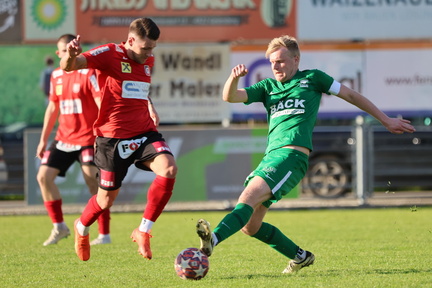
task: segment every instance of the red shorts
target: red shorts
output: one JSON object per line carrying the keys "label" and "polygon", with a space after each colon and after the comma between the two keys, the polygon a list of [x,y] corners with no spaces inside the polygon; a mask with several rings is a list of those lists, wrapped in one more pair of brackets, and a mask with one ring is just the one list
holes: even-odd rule
{"label": "red shorts", "polygon": [[48,150],[45,151],[43,157],[41,161],[41,165],[45,165],[60,170],[58,176],[64,177],[66,174],[66,172],[75,161],[79,162],[81,166],[82,165],[95,165],[94,160],[94,146],[86,146],[78,147],[69,151],[66,149],[61,150],[61,143],[58,141],[53,141]]}
{"label": "red shorts", "polygon": [[96,145],[95,162],[99,169],[99,187],[105,190],[115,190],[121,187],[122,182],[126,175],[129,167],[134,164],[137,168],[148,171],[152,170],[143,164],[143,162],[153,159],[160,154],[168,154],[173,155],[161,134],[155,131],[151,131],[131,138],[125,139],[98,137],[96,139]]}

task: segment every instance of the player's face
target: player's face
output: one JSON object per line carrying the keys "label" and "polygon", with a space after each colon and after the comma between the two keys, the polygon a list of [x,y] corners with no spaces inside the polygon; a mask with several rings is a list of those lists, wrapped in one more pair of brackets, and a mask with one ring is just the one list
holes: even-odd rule
{"label": "player's face", "polygon": [[67,50],[67,43],[63,41],[57,43],[57,49],[56,54],[57,54],[59,58],[61,58],[66,54]]}
{"label": "player's face", "polygon": [[269,59],[275,79],[280,82],[284,82],[291,79],[298,70],[299,59],[298,55],[293,57],[285,47],[282,47],[269,55]]}
{"label": "player's face", "polygon": [[138,63],[142,64],[152,55],[154,47],[155,49],[157,42],[158,41],[152,40],[146,37],[143,39],[136,37],[129,37],[131,38],[127,41],[130,41],[131,48],[130,51],[131,51],[130,55],[131,59]]}

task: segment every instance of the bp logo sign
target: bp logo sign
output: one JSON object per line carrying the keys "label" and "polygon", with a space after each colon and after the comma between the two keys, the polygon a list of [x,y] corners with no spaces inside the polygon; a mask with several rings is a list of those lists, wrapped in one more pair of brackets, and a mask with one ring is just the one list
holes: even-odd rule
{"label": "bp logo sign", "polygon": [[67,7],[64,0],[35,0],[31,8],[31,15],[36,24],[43,30],[51,30],[56,29],[63,24],[66,17],[67,11]]}

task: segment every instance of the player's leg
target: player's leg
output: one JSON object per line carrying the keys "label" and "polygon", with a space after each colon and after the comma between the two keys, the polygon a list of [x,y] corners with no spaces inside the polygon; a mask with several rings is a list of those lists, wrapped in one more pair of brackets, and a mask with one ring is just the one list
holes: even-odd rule
{"label": "player's leg", "polygon": [[50,235],[47,240],[42,244],[45,246],[55,244],[57,244],[60,240],[69,236],[70,232],[67,226],[64,221],[63,217],[62,206],[62,199],[58,188],[54,181],[58,174],[60,170],[43,165],[41,165],[38,172],[37,177],[38,182],[40,187],[44,205],[51,220],[53,224],[53,228]]}
{"label": "player's leg", "polygon": [[74,221],[75,239],[75,250],[78,257],[83,261],[87,261],[90,257],[90,246],[89,235],[90,227],[98,218],[105,210],[110,208],[114,202],[117,196],[120,189],[112,190],[106,190],[99,188],[97,195],[92,196],[89,200],[80,217]]}
{"label": "player's leg", "polygon": [[205,219],[200,219],[197,224],[197,231],[198,235],[201,239],[201,250],[209,257],[212,253],[213,247],[231,236],[242,229],[250,220],[254,212],[255,207],[257,207],[263,202],[271,198],[271,191],[268,185],[261,177],[257,176],[252,179],[241,194],[238,202],[234,209],[230,213],[226,215],[213,231],[211,234],[209,224]]}
{"label": "player's leg", "polygon": [[287,237],[276,227],[270,224],[262,221],[268,209],[268,208],[263,205],[260,205],[255,211],[250,220],[242,230],[244,234],[251,236],[265,243],[274,249],[290,259],[294,259],[295,258],[299,248],[292,240]]}
{"label": "player's leg", "polygon": [[73,153],[68,153],[61,151],[56,148],[56,142],[53,142],[49,148],[44,154],[36,177],[41,190],[44,205],[53,224],[53,228],[49,237],[43,244],[45,246],[58,243],[61,239],[66,238],[70,235],[69,229],[65,223],[63,218],[62,205],[62,200],[60,192],[57,185],[55,183],[56,176],[65,176],[66,171],[74,161],[74,157]]}
{"label": "player's leg", "polygon": [[162,154],[157,154],[154,159],[147,161],[142,164],[152,170],[156,175],[156,177],[148,189],[147,198],[147,203],[140,225],[132,233],[131,237],[138,245],[138,251],[144,258],[151,259],[152,257],[152,253],[150,247],[150,240],[151,236],[150,233],[153,225],[159,217],[171,197],[174,186],[177,168],[173,155],[164,153]]}
{"label": "player's leg", "polygon": [[[268,173],[266,180],[271,187],[273,196],[271,201],[266,201],[257,207],[251,219],[242,231],[246,234],[251,236],[267,244],[285,256],[290,259],[288,266],[282,273],[291,273],[313,264],[314,260],[314,256],[311,252],[303,250],[276,227],[268,223],[263,222],[264,217],[271,204],[278,201],[296,187],[303,177],[307,169],[307,158],[305,154],[289,149],[282,149],[276,152],[278,157],[272,157],[276,160],[270,159],[271,163],[265,164],[271,167],[275,167],[274,171]],[[260,173],[258,170],[256,173]],[[276,181],[268,180],[272,179]]]}
{"label": "player's leg", "polygon": [[[99,233],[98,237],[92,241],[91,241],[90,245],[107,244],[111,243],[110,232],[110,209],[105,209],[99,216],[97,220]],[[96,166],[92,165],[83,164],[81,167],[84,179],[89,189],[90,195],[96,195],[98,190],[98,184],[96,175],[97,175],[98,170]]]}

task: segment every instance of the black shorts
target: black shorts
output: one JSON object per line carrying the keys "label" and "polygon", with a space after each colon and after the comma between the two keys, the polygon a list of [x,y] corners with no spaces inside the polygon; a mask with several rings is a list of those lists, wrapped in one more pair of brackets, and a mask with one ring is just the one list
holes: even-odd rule
{"label": "black shorts", "polygon": [[41,165],[45,165],[60,170],[58,176],[64,177],[66,174],[66,172],[75,161],[79,162],[81,166],[82,165],[91,165],[95,166],[94,159],[94,146],[81,146],[78,150],[66,152],[58,148],[59,141],[53,141],[48,150],[45,151],[43,157],[41,161]]}
{"label": "black shorts", "polygon": [[143,165],[143,162],[153,159],[160,154],[168,154],[173,155],[161,134],[155,131],[151,131],[131,138],[125,139],[98,137],[96,139],[96,143],[95,162],[99,169],[99,187],[105,190],[115,190],[121,187],[122,182],[126,175],[129,167],[133,164],[138,168],[147,171],[151,171],[149,167]]}

